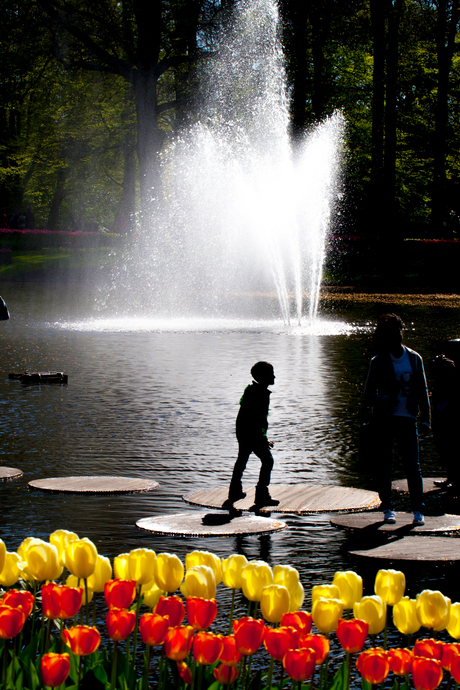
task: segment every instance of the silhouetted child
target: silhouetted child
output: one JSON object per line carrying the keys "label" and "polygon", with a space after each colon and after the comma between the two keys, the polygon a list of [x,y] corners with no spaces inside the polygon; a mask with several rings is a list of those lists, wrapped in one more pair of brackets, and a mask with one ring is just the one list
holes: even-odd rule
{"label": "silhouetted child", "polygon": [[247,386],[240,401],[240,408],[236,420],[236,434],[239,446],[238,455],[233,471],[228,497],[223,506],[229,508],[237,501],[247,496],[242,488],[242,476],[247,464],[250,454],[254,453],[261,460],[261,468],[255,494],[255,505],[260,507],[265,506],[276,506],[280,502],[271,498],[268,488],[270,481],[271,472],[274,462],[270,448],[274,445],[267,437],[269,404],[271,392],[267,388],[275,383],[275,378],[273,366],[267,362],[262,361],[256,363],[250,371],[254,381]]}

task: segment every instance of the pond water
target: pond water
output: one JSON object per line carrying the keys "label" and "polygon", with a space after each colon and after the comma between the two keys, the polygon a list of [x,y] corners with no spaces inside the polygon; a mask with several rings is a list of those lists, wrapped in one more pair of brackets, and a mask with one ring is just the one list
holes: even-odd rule
{"label": "pond water", "polygon": [[[261,358],[274,364],[276,379],[271,398],[270,436],[275,442],[272,483],[318,483],[373,488],[369,469],[359,465],[358,434],[363,412],[362,395],[370,354],[370,334],[380,312],[397,311],[406,322],[405,342],[423,355],[430,381],[429,359],[438,352],[443,340],[459,336],[459,309],[452,300],[442,307],[417,299],[395,305],[390,302],[328,299],[324,302],[317,324],[288,329],[278,320],[163,320],[131,315],[108,316],[98,311],[92,292],[76,283],[70,286],[38,284],[2,284],[1,292],[11,310],[11,321],[0,323],[0,462],[24,471],[22,480],[0,483],[1,539],[14,551],[27,535],[46,538],[59,527],[92,539],[101,553],[111,558],[138,546],[175,553],[184,560],[186,552],[196,549],[210,550],[224,558],[235,551],[270,562],[291,564],[300,571],[308,609],[311,586],[329,581],[337,569],[356,569],[364,576],[367,593],[372,593],[376,565],[357,565],[347,553],[348,535],[330,526],[328,514],[313,516],[279,516],[289,525],[285,531],[273,535],[227,538],[175,538],[152,535],[135,527],[139,518],[196,510],[182,501],[183,494],[207,486],[228,485],[237,449],[233,428],[239,399],[250,379],[249,368]],[[27,488],[32,479],[85,474],[122,475],[158,480],[160,488],[150,493],[105,496],[53,494]],[[408,592],[412,597],[422,588],[440,589],[458,600],[445,570],[418,568],[408,576]],[[7,377],[9,372],[26,370],[64,370],[69,376],[68,385],[24,385]],[[425,476],[443,476],[432,440],[421,445],[422,470]],[[251,460],[244,481],[255,484],[260,466],[256,458]]]}

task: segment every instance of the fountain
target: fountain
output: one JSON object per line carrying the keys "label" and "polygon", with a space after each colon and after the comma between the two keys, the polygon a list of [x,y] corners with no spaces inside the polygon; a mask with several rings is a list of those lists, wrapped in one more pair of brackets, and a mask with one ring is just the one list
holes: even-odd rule
{"label": "fountain", "polygon": [[[282,49],[279,40],[278,12],[275,0],[240,0],[236,5],[232,21],[222,29],[216,52],[200,67],[199,80],[202,96],[198,115],[165,149],[163,156],[163,207],[160,222],[156,223],[149,237],[142,240],[127,271],[128,283],[142,286],[137,308],[160,317],[230,317],[279,318],[280,311],[285,326],[306,319],[310,323],[316,317],[327,233],[338,190],[343,117],[337,112],[306,135],[294,152],[290,143],[288,101]],[[130,300],[135,299],[135,290],[129,287]],[[118,288],[123,278],[118,275],[115,282]]]}

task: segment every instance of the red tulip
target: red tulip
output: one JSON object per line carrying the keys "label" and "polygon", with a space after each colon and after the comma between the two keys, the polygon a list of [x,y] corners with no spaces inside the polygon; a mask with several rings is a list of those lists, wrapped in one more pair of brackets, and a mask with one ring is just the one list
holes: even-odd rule
{"label": "red tulip", "polygon": [[404,675],[408,675],[411,669],[413,654],[411,650],[404,648],[394,648],[387,651],[391,671],[397,675],[401,676]]}
{"label": "red tulip", "polygon": [[290,629],[286,627],[275,628],[267,627],[265,632],[264,643],[265,648],[270,656],[276,660],[282,661],[287,651],[292,648],[291,640],[292,638]]}
{"label": "red tulip", "polygon": [[221,637],[223,646],[221,653],[219,657],[219,661],[223,664],[229,666],[236,666],[240,661],[242,657],[241,653],[238,650],[236,644],[236,639],[234,635],[229,635]]}
{"label": "red tulip", "polygon": [[14,608],[8,605],[1,604],[0,607],[0,639],[11,639],[20,633],[25,623],[26,617],[22,608]]}
{"label": "red tulip", "polygon": [[111,580],[107,581],[104,586],[104,593],[106,604],[108,608],[128,609],[134,601],[136,594],[136,580],[127,580],[119,578]]}
{"label": "red tulip", "polygon": [[441,664],[438,660],[426,657],[413,657],[412,662],[412,676],[414,687],[418,690],[433,690],[439,686],[443,678],[443,670]]}
{"label": "red tulip", "polygon": [[376,685],[382,683],[388,675],[390,668],[389,660],[385,651],[380,648],[374,648],[362,652],[358,657],[356,663],[357,668],[364,680],[371,684]]}
{"label": "red tulip", "polygon": [[443,643],[440,641],[431,638],[429,639],[421,639],[416,641],[413,648],[413,652],[414,656],[425,657],[435,659],[441,661],[443,653]]}
{"label": "red tulip", "polygon": [[367,636],[369,625],[367,622],[359,619],[349,619],[351,620],[339,619],[336,634],[342,647],[346,652],[353,653],[360,652],[364,645]]}
{"label": "red tulip", "polygon": [[302,681],[309,679],[312,675],[314,671],[316,662],[316,655],[314,651],[310,649],[300,649],[296,650],[288,650],[283,660],[283,665],[287,673],[293,680]]}
{"label": "red tulip", "polygon": [[452,663],[455,657],[457,657],[460,653],[460,643],[444,643],[443,647],[441,663],[444,669],[448,670],[450,673]]}
{"label": "red tulip", "polygon": [[311,632],[313,621],[312,614],[305,611],[298,611],[291,613],[286,613],[282,616],[280,626],[289,626],[293,627],[301,633],[307,634]]}
{"label": "red tulip", "polygon": [[188,623],[196,630],[205,630],[212,624],[217,614],[217,605],[215,599],[207,599],[191,596],[186,599],[186,610]]}
{"label": "red tulip", "polygon": [[159,645],[163,644],[167,631],[170,625],[169,618],[168,616],[162,616],[156,613],[144,613],[139,620],[139,630],[143,641],[146,645],[151,646]]}
{"label": "red tulip", "polygon": [[136,615],[135,611],[131,611],[124,609],[111,608],[106,617],[106,623],[108,635],[112,640],[117,642],[126,639],[131,634],[134,629],[136,621]]}
{"label": "red tulip", "polygon": [[19,608],[23,610],[26,618],[29,616],[32,611],[34,603],[34,596],[30,592],[23,590],[10,589],[5,593],[0,601],[0,605],[7,605],[13,608]]}
{"label": "red tulip", "polygon": [[305,648],[314,649],[316,656],[316,664],[321,665],[325,660],[329,652],[330,646],[328,638],[324,635],[312,634],[307,634],[300,637],[299,648]]}
{"label": "red tulip", "polygon": [[244,617],[239,620],[233,621],[233,628],[236,640],[237,647],[241,654],[245,656],[254,654],[259,648],[263,641],[265,632],[265,625],[263,621],[259,619],[255,619],[251,617]]}
{"label": "red tulip", "polygon": [[455,681],[458,683],[460,682],[460,655],[453,657],[450,668],[450,672]]}
{"label": "red tulip", "polygon": [[223,649],[222,637],[210,632],[197,632],[193,641],[193,654],[195,661],[202,665],[210,665],[214,663],[218,660]]}
{"label": "red tulip", "polygon": [[63,629],[61,633],[61,638],[67,646],[71,649],[72,653],[78,656],[87,656],[97,650],[100,644],[101,638],[99,631],[94,627],[81,625],[77,626],[74,626],[68,629]]}
{"label": "red tulip", "polygon": [[185,609],[182,600],[178,595],[166,597],[161,596],[154,610],[154,612],[162,616],[169,616],[170,626],[173,627],[179,626],[182,622],[185,616]]}
{"label": "red tulip", "polygon": [[213,674],[217,681],[222,685],[227,687],[231,685],[235,681],[238,676],[238,669],[234,666],[230,666],[223,664],[221,664],[213,670]]}
{"label": "red tulip", "polygon": [[47,653],[41,658],[40,665],[42,678],[44,685],[54,687],[61,685],[68,677],[70,670],[70,657],[68,653],[61,654],[51,653]]}
{"label": "red tulip", "polygon": [[182,661],[178,661],[177,664],[178,673],[186,685],[191,685],[193,681],[193,677],[189,667],[188,667],[186,663]]}
{"label": "red tulip", "polygon": [[74,617],[82,606],[83,587],[71,587],[60,585],[51,582],[41,587],[42,601],[42,611],[44,616],[49,619],[53,620],[57,619],[66,620]]}
{"label": "red tulip", "polygon": [[178,661],[182,661],[186,657],[190,650],[192,645],[194,631],[192,626],[175,626],[169,628],[165,636],[164,647],[165,653],[168,658]]}

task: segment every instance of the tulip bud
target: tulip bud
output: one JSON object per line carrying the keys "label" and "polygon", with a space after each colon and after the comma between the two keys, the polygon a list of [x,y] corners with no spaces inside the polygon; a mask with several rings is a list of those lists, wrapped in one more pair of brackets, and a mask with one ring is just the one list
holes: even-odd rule
{"label": "tulip bud", "polygon": [[234,635],[222,636],[223,647],[219,657],[219,661],[223,664],[229,666],[234,666],[238,665],[242,658],[242,655],[239,651],[236,644],[236,639]]}
{"label": "tulip bud", "polygon": [[242,590],[245,597],[250,601],[260,601],[263,588],[273,583],[273,575],[272,570],[268,564],[263,561],[254,560],[249,562],[242,572]]}
{"label": "tulip bud", "polygon": [[416,596],[416,608],[417,616],[422,626],[438,631],[444,630],[448,624],[450,618],[451,600],[443,595],[440,591],[425,590]]}
{"label": "tulip bud", "polygon": [[365,681],[373,685],[377,685],[383,682],[387,677],[390,669],[389,660],[386,652],[381,648],[374,648],[365,651],[360,654],[356,662],[356,666],[359,672]]}
{"label": "tulip bud", "polygon": [[329,652],[330,644],[328,639],[325,635],[306,634],[301,636],[299,643],[299,648],[308,648],[314,650],[316,657],[316,665],[320,665],[323,664]]}
{"label": "tulip bud", "polygon": [[26,620],[33,609],[35,598],[30,592],[23,590],[9,589],[0,600],[0,604],[9,606],[21,609],[24,613]]}
{"label": "tulip bud", "polygon": [[99,631],[94,627],[81,625],[63,629],[61,633],[61,638],[67,646],[71,649],[72,653],[78,656],[86,656],[96,651],[100,645],[101,639]]}
{"label": "tulip bud", "polygon": [[194,630],[191,626],[175,626],[168,629],[165,637],[164,648],[166,656],[170,659],[178,661],[182,661],[188,654],[192,646]]}
{"label": "tulip bud", "polygon": [[157,587],[155,579],[153,579],[148,583],[141,586],[141,594],[143,598],[143,604],[149,608],[154,609],[156,606],[161,596],[164,596],[165,593]]}
{"label": "tulip bud", "polygon": [[125,580],[116,578],[118,579],[106,581],[104,588],[104,593],[106,604],[108,608],[126,609],[130,607],[134,600],[136,595],[136,584],[135,580]]}
{"label": "tulip bud", "polygon": [[242,573],[244,568],[248,565],[248,561],[244,555],[233,554],[229,557],[222,560],[222,579],[225,586],[232,589],[240,589],[242,586]]}
{"label": "tulip bud", "polygon": [[63,571],[63,567],[60,563],[57,548],[51,544],[38,539],[33,539],[26,548],[25,553],[25,557],[27,564],[27,569],[32,578],[37,581],[48,580],[53,580],[59,578]]}
{"label": "tulip bud", "polygon": [[146,645],[151,646],[159,645],[163,644],[166,634],[170,624],[168,616],[164,616],[154,613],[146,613],[141,616],[139,622],[139,630],[143,641]]}
{"label": "tulip bud", "polygon": [[285,627],[273,628],[267,627],[265,632],[264,641],[264,646],[270,656],[276,660],[281,662],[288,650],[292,648],[291,641],[291,631]]}
{"label": "tulip bud", "polygon": [[176,627],[180,625],[185,615],[185,611],[182,599],[178,596],[173,596],[165,597],[161,596],[155,608],[154,612],[163,616],[168,616],[171,627]]}
{"label": "tulip bud", "polygon": [[403,648],[393,648],[388,650],[388,657],[391,671],[396,675],[400,676],[404,676],[408,675],[411,669],[413,654],[411,650]]}
{"label": "tulip bud", "polygon": [[443,660],[442,659],[443,651],[444,644],[440,641],[435,639],[423,638],[424,639],[417,640],[414,645],[413,652],[414,656],[423,656],[429,658],[433,658],[439,661]]}
{"label": "tulip bud", "polygon": [[49,538],[50,543],[56,547],[58,552],[59,561],[61,565],[64,565],[63,557],[63,553],[65,548],[71,541],[75,541],[79,540],[78,535],[74,533],[67,530],[62,529],[58,529],[51,534]]}
{"label": "tulip bud", "polygon": [[93,592],[100,592],[104,591],[104,587],[106,582],[112,579],[112,567],[108,558],[98,554],[96,561],[95,570],[89,577],[87,580],[87,586],[90,587]]}
{"label": "tulip bud", "polygon": [[364,645],[368,632],[369,625],[366,621],[355,619],[348,620],[340,619],[337,626],[336,635],[342,647],[346,652],[353,653],[360,652]]}
{"label": "tulip bud", "polygon": [[303,682],[311,677],[315,669],[316,660],[316,656],[314,651],[310,649],[299,649],[295,650],[289,650],[286,654],[283,660],[283,665],[288,675],[294,680]]}
{"label": "tulip bud", "polygon": [[290,595],[288,589],[284,586],[276,584],[272,584],[263,588],[262,591],[260,601],[260,607],[262,615],[268,622],[275,623],[279,623],[283,615],[289,612],[290,608]]}
{"label": "tulip bud", "polygon": [[450,636],[456,639],[460,639],[460,603],[458,602],[451,604],[449,620],[446,629]]}
{"label": "tulip bud", "polygon": [[412,662],[412,678],[414,686],[416,690],[433,690],[441,684],[443,677],[443,670],[440,662],[434,659],[423,657],[413,657]]}
{"label": "tulip bud", "polygon": [[378,595],[376,595],[363,597],[360,601],[355,603],[353,607],[353,611],[355,618],[366,621],[369,625],[369,634],[373,635],[379,633],[384,630],[386,622],[387,612],[387,606]]}
{"label": "tulip bud", "polygon": [[42,601],[42,612],[45,617],[51,620],[59,619],[66,620],[74,617],[81,607],[82,603],[83,588],[58,585],[54,583],[49,583],[41,587]]}
{"label": "tulip bud", "polygon": [[189,597],[186,601],[187,622],[196,630],[202,631],[210,627],[217,614],[217,609],[216,600],[214,599],[209,600],[197,597]]}
{"label": "tulip bud", "polygon": [[24,625],[26,618],[24,611],[20,608],[14,608],[8,605],[0,604],[0,639],[4,640],[13,638],[20,633]]}
{"label": "tulip bud", "polygon": [[441,663],[444,669],[448,670],[450,673],[452,663],[455,657],[459,656],[460,652],[460,644],[456,643],[444,643],[442,648],[442,652]]}
{"label": "tulip bud", "polygon": [[197,565],[189,568],[186,572],[184,581],[180,586],[180,590],[186,598],[191,596],[206,599],[213,599],[216,594],[216,584],[214,572],[209,566],[203,565]]}
{"label": "tulip bud", "polygon": [[185,562],[186,571],[193,567],[202,565],[210,568],[213,572],[216,586],[222,581],[222,570],[221,559],[211,552],[205,551],[194,551],[186,555]]}
{"label": "tulip bud", "polygon": [[311,613],[304,611],[299,611],[295,612],[290,612],[283,615],[281,621],[281,626],[289,626],[294,627],[298,631],[303,634],[311,633],[310,632],[312,628],[313,620]]}
{"label": "tulip bud", "polygon": [[165,592],[172,593],[178,589],[184,577],[184,566],[178,557],[175,554],[163,553],[157,555],[154,567],[154,575],[157,586]]}
{"label": "tulip bud", "polygon": [[406,581],[404,573],[390,569],[388,570],[378,570],[375,581],[375,592],[382,600],[386,605],[393,606],[404,596]]}
{"label": "tulip bud", "polygon": [[341,599],[340,591],[337,585],[327,584],[325,585],[317,585],[313,586],[311,592],[312,602],[312,606],[318,598],[331,599]]}
{"label": "tulip bud", "polygon": [[66,546],[63,552],[63,560],[67,569],[73,575],[81,579],[85,579],[92,575],[95,570],[98,553],[95,545],[87,537],[83,539],[72,541]]}
{"label": "tulip bud", "polygon": [[319,597],[314,603],[312,607],[312,613],[313,621],[318,631],[324,634],[327,634],[336,630],[339,620],[343,614],[344,607],[342,599],[327,599]]}
{"label": "tulip bud", "polygon": [[94,594],[93,590],[87,585],[86,588],[80,587],[80,583],[81,579],[73,575],[69,575],[66,580],[66,586],[70,588],[80,588],[82,591],[82,605],[86,606],[88,604],[92,601]]}
{"label": "tulip bud", "polygon": [[238,669],[234,666],[230,666],[221,664],[213,670],[213,674],[217,681],[222,685],[226,687],[230,687],[234,683],[238,676]]}
{"label": "tulip bud", "polygon": [[149,549],[138,548],[130,551],[128,555],[128,560],[129,580],[135,580],[137,584],[145,584],[152,580],[154,576],[154,566],[156,555],[154,551]]}
{"label": "tulip bud", "polygon": [[129,554],[123,553],[114,558],[114,570],[115,578],[128,580],[131,579],[129,573]]}
{"label": "tulip bud", "polygon": [[5,564],[6,552],[6,547],[3,541],[3,540],[0,539],[0,574]]}
{"label": "tulip bud", "polygon": [[197,632],[193,641],[193,656],[196,662],[202,665],[210,665],[215,663],[218,659],[223,649],[223,643],[220,635],[209,632]]}
{"label": "tulip bud", "polygon": [[245,656],[251,655],[258,650],[263,641],[265,633],[265,625],[263,621],[259,619],[255,619],[251,617],[244,617],[239,620],[233,621],[233,628],[237,647],[240,653]]}
{"label": "tulip bud", "polygon": [[133,632],[136,621],[136,612],[123,609],[111,608],[106,617],[106,623],[108,635],[112,640],[117,642],[125,639]]}
{"label": "tulip bud", "polygon": [[361,600],[363,595],[363,584],[361,576],[353,571],[339,571],[335,573],[333,580],[333,584],[339,588],[341,598],[344,604],[344,609],[352,609],[354,603]]}
{"label": "tulip bud", "polygon": [[421,623],[418,617],[417,612],[416,600],[405,596],[393,607],[393,620],[394,624],[401,634],[410,635],[418,631],[421,627]]}
{"label": "tulip bud", "polygon": [[48,653],[41,658],[40,665],[42,679],[45,686],[56,687],[62,684],[67,678],[70,672],[70,656],[66,653],[62,654]]}
{"label": "tulip bud", "polygon": [[10,587],[18,581],[21,575],[21,571],[27,564],[23,561],[17,553],[7,551],[5,557],[4,565],[2,570],[0,573],[0,585]]}

